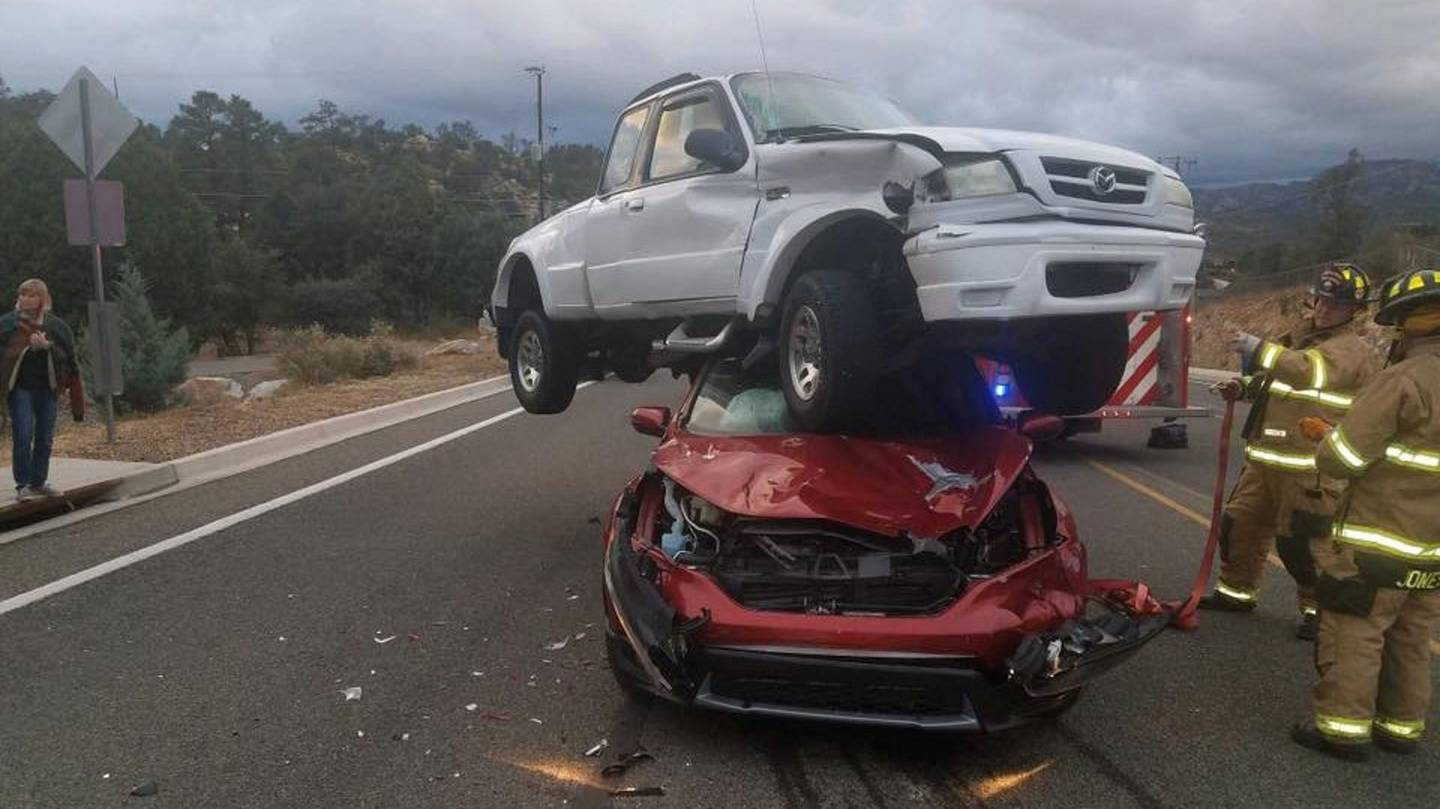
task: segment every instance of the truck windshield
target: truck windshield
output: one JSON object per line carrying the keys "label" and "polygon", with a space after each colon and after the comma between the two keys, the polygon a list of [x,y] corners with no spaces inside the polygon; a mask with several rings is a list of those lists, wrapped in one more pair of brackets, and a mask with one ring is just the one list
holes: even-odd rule
{"label": "truck windshield", "polygon": [[887,99],[874,93],[817,77],[783,73],[751,73],[737,76],[732,80],[733,88],[757,142],[774,141],[801,135],[898,127],[917,124],[916,120]]}

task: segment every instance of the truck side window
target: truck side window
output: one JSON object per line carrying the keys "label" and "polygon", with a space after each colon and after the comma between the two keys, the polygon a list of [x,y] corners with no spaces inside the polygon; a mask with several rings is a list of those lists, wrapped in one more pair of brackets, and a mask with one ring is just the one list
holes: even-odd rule
{"label": "truck side window", "polygon": [[602,195],[622,186],[629,180],[637,151],[647,122],[650,107],[646,105],[632,110],[622,116],[617,126],[610,148],[598,193]]}
{"label": "truck side window", "polygon": [[654,180],[697,172],[708,167],[699,160],[687,154],[684,149],[686,138],[697,129],[726,129],[725,121],[713,96],[708,93],[688,96],[669,102],[661,112],[647,177]]}

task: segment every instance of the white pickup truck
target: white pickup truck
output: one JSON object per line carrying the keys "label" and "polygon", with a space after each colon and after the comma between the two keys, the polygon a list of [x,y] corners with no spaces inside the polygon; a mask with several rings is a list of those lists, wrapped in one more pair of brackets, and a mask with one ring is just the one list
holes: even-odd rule
{"label": "white pickup truck", "polygon": [[1114,392],[1127,361],[1126,312],[1179,309],[1190,299],[1205,242],[1194,229],[1191,194],[1175,173],[1138,153],[1082,140],[1014,131],[923,126],[882,96],[817,77],[790,73],[744,73],[709,79],[685,73],[642,91],[619,115],[595,196],[556,214],[514,239],[500,266],[491,309],[519,401],[531,412],[554,413],[567,408],[582,370],[608,369],[630,382],[699,354],[728,350],[746,353],[746,362],[776,362],[790,408],[810,429],[841,428],[863,408],[878,375],[889,365],[913,360],[922,342],[1004,358],[1031,405],[1060,415],[1093,411]]}

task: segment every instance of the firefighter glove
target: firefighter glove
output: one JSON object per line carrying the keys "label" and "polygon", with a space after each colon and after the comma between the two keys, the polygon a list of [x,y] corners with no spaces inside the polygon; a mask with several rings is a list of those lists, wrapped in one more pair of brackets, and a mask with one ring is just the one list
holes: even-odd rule
{"label": "firefighter glove", "polygon": [[1323,440],[1334,425],[1321,417],[1307,416],[1300,419],[1299,426],[1302,433],[1308,440],[1317,442]]}
{"label": "firefighter glove", "polygon": [[1254,354],[1261,344],[1260,338],[1242,330],[1236,330],[1229,342],[1229,349],[1247,358]]}
{"label": "firefighter glove", "polygon": [[1337,579],[1327,574],[1321,573],[1315,586],[1316,597],[1322,607],[1341,613],[1364,617],[1370,615],[1373,608],[1377,592],[1375,587],[1359,577],[1351,577],[1344,579]]}

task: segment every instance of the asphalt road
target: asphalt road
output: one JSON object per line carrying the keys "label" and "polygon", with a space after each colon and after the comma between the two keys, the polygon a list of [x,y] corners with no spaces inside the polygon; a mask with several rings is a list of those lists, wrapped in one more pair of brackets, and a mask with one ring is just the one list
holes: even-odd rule
{"label": "asphalt road", "polygon": [[[246,474],[0,547],[0,602],[177,535],[193,541],[0,615],[0,807],[486,807],[622,805],[760,807],[1186,807],[1427,805],[1440,790],[1440,745],[1433,741],[1408,760],[1380,754],[1367,765],[1344,765],[1291,745],[1285,730],[1306,712],[1311,648],[1291,638],[1293,597],[1280,570],[1270,570],[1264,604],[1254,616],[1205,616],[1198,632],[1167,634],[1089,690],[1077,707],[1056,721],[986,738],[962,738],[739,719],[626,700],[612,683],[603,656],[598,523],[623,483],[644,465],[653,440],[629,432],[625,415],[633,405],[675,403],[680,385],[661,378],[639,387],[610,382],[582,391],[568,414],[551,417],[514,415],[332,486],[308,487],[511,410],[508,393]],[[1042,451],[1037,465],[1073,509],[1090,548],[1091,575],[1144,577],[1162,594],[1181,594],[1194,570],[1205,534],[1193,515],[1208,513],[1218,420],[1193,423],[1189,451],[1145,450],[1145,425],[1117,425]],[[604,738],[610,753],[642,744],[657,757],[611,783],[582,752]],[[611,799],[602,788],[664,785],[666,797]],[[251,506],[292,498],[229,527],[193,531]],[[149,781],[159,788],[153,797],[129,797],[131,789]]]}

